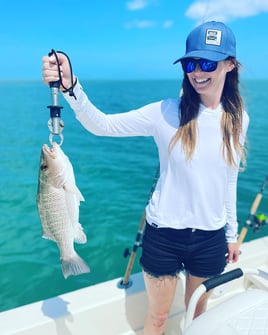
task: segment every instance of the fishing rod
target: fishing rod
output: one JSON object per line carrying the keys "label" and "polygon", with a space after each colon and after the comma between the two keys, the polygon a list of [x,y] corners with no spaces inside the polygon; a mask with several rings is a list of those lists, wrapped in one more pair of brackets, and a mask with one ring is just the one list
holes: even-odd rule
{"label": "fishing rod", "polygon": [[[141,246],[141,242],[144,229],[146,222],[146,209],[144,209],[143,213],[140,220],[140,224],[138,230],[135,241],[134,242],[131,254],[128,248],[124,251],[124,257],[130,256],[126,270],[123,278],[118,285],[119,288],[127,288],[131,286],[132,284],[131,280],[129,280],[131,273],[135,260],[138,248]],[[159,176],[160,167],[159,164],[153,181],[153,182],[148,198],[147,203],[149,202],[155,189]]]}
{"label": "fishing rod", "polygon": [[263,193],[268,182],[268,175],[267,175],[264,180],[261,186],[260,190],[257,194],[251,206],[250,212],[246,221],[239,235],[238,242],[239,247],[242,243],[247,233],[249,227],[253,225],[253,221],[257,222],[258,228],[256,225],[255,231],[258,229],[261,224],[265,224],[267,220],[266,216],[262,217],[258,216],[255,215],[258,208],[263,197]]}

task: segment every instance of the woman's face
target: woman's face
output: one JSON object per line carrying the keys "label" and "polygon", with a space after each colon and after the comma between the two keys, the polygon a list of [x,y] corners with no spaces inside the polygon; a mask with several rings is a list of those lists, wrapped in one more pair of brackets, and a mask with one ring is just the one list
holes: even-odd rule
{"label": "woman's face", "polygon": [[234,66],[235,66],[231,60],[225,60],[223,61],[219,61],[217,67],[214,71],[210,72],[206,72],[201,70],[200,66],[197,64],[193,72],[187,74],[189,80],[191,84],[195,90],[200,96],[201,102],[207,105],[206,102],[213,100],[217,106],[220,101],[225,80],[227,73],[233,70]]}

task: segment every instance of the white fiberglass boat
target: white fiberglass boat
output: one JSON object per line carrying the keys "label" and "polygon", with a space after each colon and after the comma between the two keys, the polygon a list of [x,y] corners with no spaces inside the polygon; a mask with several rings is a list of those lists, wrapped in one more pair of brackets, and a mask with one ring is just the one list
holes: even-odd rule
{"label": "white fiberglass boat", "polygon": [[[143,333],[143,326],[147,302],[142,273],[137,273],[130,277],[131,284],[127,288],[121,287],[122,279],[116,279],[41,301],[0,313],[0,321],[1,335],[119,335],[139,335]],[[239,263],[228,265],[227,272],[236,268],[247,269],[254,269],[253,273],[239,270],[234,271],[239,278],[230,281],[215,288],[214,292],[209,301],[208,311],[192,322],[191,317],[190,307],[183,327],[182,321],[185,317],[185,310],[183,301],[184,287],[184,276],[182,275],[178,283],[177,292],[168,322],[166,334],[171,335],[226,334],[249,334],[253,335],[260,334],[268,334],[268,236],[242,244]],[[203,292],[200,286],[199,293]],[[259,272],[255,269],[264,270]]]}
{"label": "white fiberglass boat", "polygon": [[[206,281],[193,293],[187,313],[184,306],[185,274],[180,274],[175,299],[169,317],[165,335],[268,335],[268,237],[259,238],[242,244],[249,226],[259,229],[260,226],[268,223],[266,215],[255,215],[263,195],[264,188],[268,181],[267,175],[252,205],[249,216],[239,236],[239,241],[241,254],[238,263],[228,265],[224,274]],[[142,335],[144,322],[147,306],[147,301],[142,272],[130,276],[137,249],[140,245],[145,219],[143,214],[137,236],[124,278],[120,278],[95,285],[0,313],[0,335],[7,335]],[[215,288],[209,300],[208,311],[192,321],[195,306],[200,295],[211,288]]]}

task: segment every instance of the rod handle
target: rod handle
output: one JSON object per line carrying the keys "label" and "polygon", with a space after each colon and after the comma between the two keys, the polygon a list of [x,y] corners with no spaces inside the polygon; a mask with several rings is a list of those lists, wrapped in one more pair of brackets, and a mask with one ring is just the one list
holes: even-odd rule
{"label": "rod handle", "polygon": [[238,245],[239,247],[242,243],[247,233],[248,229],[249,228],[244,226],[241,230],[240,234],[239,235],[238,241]]}
{"label": "rod handle", "polygon": [[263,195],[262,193],[258,193],[251,207],[251,214],[255,214],[255,213],[257,210],[262,199]]}

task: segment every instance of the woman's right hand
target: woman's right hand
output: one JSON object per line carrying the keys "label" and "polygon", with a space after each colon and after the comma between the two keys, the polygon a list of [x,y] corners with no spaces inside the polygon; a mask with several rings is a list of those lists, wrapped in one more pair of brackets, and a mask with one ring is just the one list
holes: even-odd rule
{"label": "woman's right hand", "polygon": [[[42,65],[42,74],[43,80],[47,85],[48,83],[57,81],[60,79],[59,77],[57,61],[55,55],[50,55],[52,56],[44,56],[42,59],[43,64]],[[71,87],[72,83],[71,79],[71,75],[69,63],[67,58],[64,54],[60,53],[56,53],[60,64],[60,72],[63,86],[60,87],[61,90],[67,89]],[[75,82],[75,76],[73,76],[73,82]]]}

